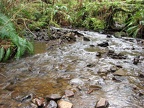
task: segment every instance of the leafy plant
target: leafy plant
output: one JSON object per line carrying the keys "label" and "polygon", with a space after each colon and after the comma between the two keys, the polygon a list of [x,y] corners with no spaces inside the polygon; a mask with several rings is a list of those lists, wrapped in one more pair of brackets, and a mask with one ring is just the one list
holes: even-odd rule
{"label": "leafy plant", "polygon": [[[12,23],[9,18],[7,18],[4,14],[0,13],[0,40],[8,40],[8,41],[4,43],[5,44],[9,42],[8,46],[6,49],[3,44],[0,46],[0,61],[6,61],[10,56],[14,54],[14,56],[17,60],[18,59],[27,51],[30,53],[34,52],[33,51],[33,47],[31,43],[25,39],[21,37],[18,36],[15,29],[14,28],[13,24]],[[13,52],[14,51],[16,52]]]}
{"label": "leafy plant", "polygon": [[144,30],[144,10],[142,9],[140,9],[140,10],[135,13],[135,14],[130,17],[128,23],[127,21],[127,25],[126,30],[128,34],[133,36],[134,37],[143,37],[144,35],[143,36]]}

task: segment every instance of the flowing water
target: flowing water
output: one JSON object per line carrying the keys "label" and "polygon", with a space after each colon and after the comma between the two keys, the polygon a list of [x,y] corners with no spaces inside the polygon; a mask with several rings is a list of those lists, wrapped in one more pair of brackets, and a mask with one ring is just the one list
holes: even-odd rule
{"label": "flowing water", "polygon": [[[76,38],[76,42],[63,42],[59,39],[52,40],[47,42],[35,42],[35,55],[28,57],[23,58],[19,60],[10,62],[5,64],[0,64],[0,108],[29,108],[28,105],[30,101],[25,99],[26,96],[31,96],[31,98],[37,97],[41,97],[45,98],[46,95],[54,94],[55,93],[59,94],[64,95],[64,91],[68,89],[75,91],[74,97],[67,98],[73,104],[73,108],[95,108],[96,103],[100,97],[106,98],[109,103],[109,108],[143,108],[144,104],[144,46],[142,42],[144,40],[138,40],[130,38],[116,38],[113,36],[108,36],[104,34],[100,34],[95,32],[85,31],[78,31],[81,36],[74,34]],[[73,30],[62,29],[62,31],[71,31]],[[88,39],[86,41],[84,37]],[[118,73],[114,72],[121,71]]]}

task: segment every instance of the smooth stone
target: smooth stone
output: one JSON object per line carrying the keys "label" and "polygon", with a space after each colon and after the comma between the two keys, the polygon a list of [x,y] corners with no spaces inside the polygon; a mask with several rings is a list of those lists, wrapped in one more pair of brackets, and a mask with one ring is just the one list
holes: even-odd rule
{"label": "smooth stone", "polygon": [[120,69],[113,73],[115,75],[121,76],[125,76],[126,75],[126,71],[122,70],[124,69]]}
{"label": "smooth stone", "polygon": [[79,86],[84,85],[84,83],[81,79],[77,78],[70,80],[70,84],[73,85],[81,85]]}
{"label": "smooth stone", "polygon": [[103,42],[97,45],[101,47],[105,47],[109,46],[108,42]]}
{"label": "smooth stone", "polygon": [[96,107],[97,108],[108,108],[109,104],[107,100],[104,98],[99,98],[101,99],[97,102]]}
{"label": "smooth stone", "polygon": [[48,100],[58,100],[62,98],[63,97],[59,94],[50,94],[52,95],[47,95],[46,98]]}
{"label": "smooth stone", "polygon": [[40,107],[44,105],[45,101],[44,98],[40,97],[36,98],[35,97],[32,101],[33,103]]}
{"label": "smooth stone", "polygon": [[92,85],[88,88],[90,89],[86,92],[89,94],[91,94],[93,91],[100,90],[102,87],[98,85]]}
{"label": "smooth stone", "polygon": [[45,108],[57,108],[57,103],[55,101],[51,100]]}
{"label": "smooth stone", "polygon": [[56,103],[58,103],[58,108],[72,108],[73,104],[67,101],[63,100],[60,100]]}
{"label": "smooth stone", "polygon": [[71,97],[74,96],[74,92],[70,90],[65,90],[65,94],[67,97]]}
{"label": "smooth stone", "polygon": [[90,41],[90,39],[86,37],[83,37],[83,40],[86,41]]}

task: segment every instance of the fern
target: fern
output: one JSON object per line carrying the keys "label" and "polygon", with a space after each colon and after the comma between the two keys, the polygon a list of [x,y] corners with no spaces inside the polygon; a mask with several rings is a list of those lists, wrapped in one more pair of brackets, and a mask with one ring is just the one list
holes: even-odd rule
{"label": "fern", "polygon": [[[0,37],[2,40],[7,39],[9,39],[16,48],[17,48],[16,53],[14,57],[17,59],[19,59],[27,50],[30,53],[34,52],[33,51],[33,47],[31,43],[25,39],[22,39],[24,38],[18,36],[15,29],[14,28],[13,24],[12,23],[9,18],[7,18],[4,14],[0,13]],[[1,54],[0,61],[5,61],[9,58],[12,53],[15,53],[13,52],[12,52],[10,48],[4,50],[3,46],[0,47],[2,54],[1,52],[0,56]]]}

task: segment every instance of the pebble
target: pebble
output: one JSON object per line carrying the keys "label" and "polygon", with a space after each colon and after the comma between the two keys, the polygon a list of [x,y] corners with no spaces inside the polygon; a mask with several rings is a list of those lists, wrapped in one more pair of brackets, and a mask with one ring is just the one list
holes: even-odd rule
{"label": "pebble", "polygon": [[109,104],[107,100],[104,98],[99,98],[101,99],[97,102],[96,107],[97,108],[108,108]]}
{"label": "pebble", "polygon": [[45,108],[57,108],[57,103],[55,101],[51,100]]}
{"label": "pebble", "polygon": [[125,76],[126,75],[126,71],[122,70],[124,69],[120,69],[113,73],[115,75],[121,76]]}
{"label": "pebble", "polygon": [[109,46],[108,42],[104,42],[97,45],[101,47],[105,47]]}
{"label": "pebble", "polygon": [[46,98],[48,100],[58,100],[62,98],[63,97],[59,94],[50,94],[52,95],[47,95]]}
{"label": "pebble", "polygon": [[44,98],[41,97],[35,98],[31,101],[39,107],[43,106],[45,102]]}
{"label": "pebble", "polygon": [[65,94],[67,97],[71,97],[74,96],[74,92],[70,90],[65,90]]}
{"label": "pebble", "polygon": [[77,78],[70,80],[70,84],[73,85],[80,85],[80,86],[84,85],[84,83],[81,79]]}
{"label": "pebble", "polygon": [[83,37],[83,40],[86,41],[90,41],[90,39],[86,37]]}
{"label": "pebble", "polygon": [[58,103],[58,108],[72,108],[73,104],[67,101],[63,100],[59,100]]}

